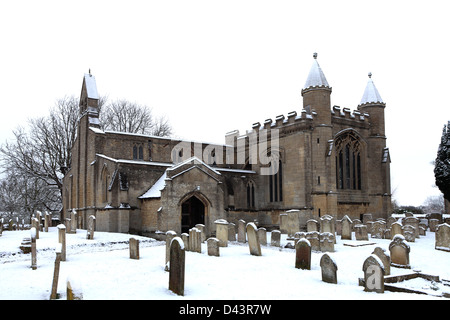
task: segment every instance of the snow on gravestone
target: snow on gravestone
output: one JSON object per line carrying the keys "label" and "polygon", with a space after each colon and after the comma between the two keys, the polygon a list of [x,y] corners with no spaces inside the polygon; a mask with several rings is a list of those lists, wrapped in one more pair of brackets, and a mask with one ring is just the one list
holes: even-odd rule
{"label": "snow on gravestone", "polygon": [[311,268],[311,246],[310,242],[306,239],[302,238],[297,241],[297,242],[295,246],[296,253],[295,268],[302,269],[310,270]]}
{"label": "snow on gravestone", "polygon": [[325,253],[326,254],[323,254],[320,260],[320,264],[322,273],[322,281],[329,283],[332,283],[337,284],[337,265],[332,257]]}
{"label": "snow on gravestone", "polygon": [[257,234],[257,228],[255,224],[253,223],[248,223],[246,228],[248,241],[249,245],[250,254],[253,255],[257,256],[261,256],[261,248],[258,235]]}
{"label": "snow on gravestone", "polygon": [[173,292],[178,295],[184,295],[185,273],[185,252],[184,243],[180,237],[174,237],[170,244],[170,260],[169,283],[169,289]]}
{"label": "snow on gravestone", "polygon": [[391,260],[391,265],[395,267],[406,268],[410,269],[409,258],[410,248],[406,241],[404,235],[396,234],[393,239],[389,245],[390,254]]}
{"label": "snow on gravestone", "polygon": [[384,276],[385,272],[383,264],[379,257],[374,254],[372,254],[364,261],[362,269],[364,273],[365,286],[364,291],[371,292],[384,293]]}
{"label": "snow on gravestone", "polygon": [[214,222],[216,226],[216,236],[219,240],[219,246],[222,247],[227,247],[228,245],[228,223],[226,220],[222,219],[219,219],[215,221]]}

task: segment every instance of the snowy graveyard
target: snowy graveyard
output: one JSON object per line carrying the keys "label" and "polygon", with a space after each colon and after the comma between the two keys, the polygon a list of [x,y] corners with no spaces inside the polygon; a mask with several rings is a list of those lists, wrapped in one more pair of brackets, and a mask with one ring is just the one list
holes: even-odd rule
{"label": "snowy graveyard", "polygon": [[[447,250],[435,250],[435,232],[430,231],[409,243],[409,269],[390,266],[390,277],[417,273],[438,276],[441,282],[428,281],[421,276],[404,282],[404,286],[410,286],[430,293],[426,295],[387,291],[383,293],[367,292],[359,283],[359,278],[364,278],[363,265],[378,246],[389,254],[390,239],[370,238],[366,241],[343,239],[337,234],[333,252],[328,252],[327,263],[336,263],[336,283],[323,282],[321,263],[325,264],[324,253],[312,249],[309,269],[296,268],[296,247],[284,248],[288,242],[286,234],[281,234],[280,247],[272,246],[270,241],[260,245],[261,255],[250,254],[249,243],[228,241],[227,246],[220,246],[220,255],[209,255],[207,241],[202,242],[200,252],[185,251],[184,296],[178,295],[169,290],[169,274],[166,270],[166,242],[128,234],[96,232],[94,239],[87,239],[85,230],[76,229],[76,233],[67,233],[65,240],[66,260],[60,262],[59,279],[56,290],[58,299],[67,299],[67,281],[70,280],[70,287],[80,291],[83,299],[164,299],[212,300],[257,299],[285,300],[298,299],[447,299],[436,297],[450,291],[450,254]],[[47,232],[40,232],[36,244],[36,270],[32,268],[31,253],[24,254],[19,248],[24,238],[30,238],[30,230],[16,231],[4,231],[0,237],[0,299],[29,299],[46,300],[50,298],[54,274],[56,253],[61,247],[57,227],[49,227]],[[139,241],[139,259],[130,259],[130,237]],[[354,231],[351,239],[355,239]]]}

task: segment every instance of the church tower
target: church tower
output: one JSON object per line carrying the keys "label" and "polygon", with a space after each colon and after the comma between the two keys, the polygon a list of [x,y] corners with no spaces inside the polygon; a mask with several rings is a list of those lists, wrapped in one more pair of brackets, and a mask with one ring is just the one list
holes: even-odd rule
{"label": "church tower", "polygon": [[390,212],[391,208],[390,164],[390,159],[389,150],[386,146],[385,123],[385,103],[382,99],[372,79],[372,73],[368,73],[369,78],[358,109],[362,113],[369,114],[369,120],[370,124],[368,142],[368,164],[370,179],[368,179],[368,187],[371,191],[370,212]]}
{"label": "church tower", "polygon": [[313,122],[311,130],[305,143],[308,147],[309,151],[309,163],[307,166],[309,173],[308,181],[305,187],[310,195],[310,202],[313,210],[313,214],[316,218],[326,214],[337,215],[337,195],[335,192],[335,163],[326,156],[329,146],[328,141],[333,138],[333,131],[331,111],[331,103],[330,99],[332,90],[317,60],[317,53],[313,53],[314,60],[304,86],[301,92],[303,97],[303,107],[308,115],[312,116]]}

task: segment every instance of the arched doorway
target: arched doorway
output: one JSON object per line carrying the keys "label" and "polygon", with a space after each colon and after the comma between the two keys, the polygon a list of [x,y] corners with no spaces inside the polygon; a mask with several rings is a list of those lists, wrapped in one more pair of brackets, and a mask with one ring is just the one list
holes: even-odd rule
{"label": "arched doorway", "polygon": [[188,233],[191,228],[198,224],[205,224],[205,206],[202,201],[195,196],[193,196],[188,199],[182,204],[181,223],[181,233]]}

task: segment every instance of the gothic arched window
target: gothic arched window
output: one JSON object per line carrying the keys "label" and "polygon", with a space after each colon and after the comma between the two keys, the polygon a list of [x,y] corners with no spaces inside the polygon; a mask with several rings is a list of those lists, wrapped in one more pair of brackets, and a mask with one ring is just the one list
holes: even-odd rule
{"label": "gothic arched window", "polygon": [[361,168],[362,154],[362,145],[356,133],[351,130],[340,135],[335,140],[336,160],[336,185],[337,189],[346,189],[361,190],[362,184]]}
{"label": "gothic arched window", "polygon": [[249,181],[247,185],[247,207],[250,208],[254,208],[255,206],[255,186],[253,181]]}

